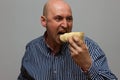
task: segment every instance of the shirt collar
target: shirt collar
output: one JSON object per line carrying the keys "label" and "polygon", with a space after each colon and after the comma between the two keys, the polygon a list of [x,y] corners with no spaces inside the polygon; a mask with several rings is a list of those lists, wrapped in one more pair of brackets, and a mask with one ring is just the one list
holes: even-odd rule
{"label": "shirt collar", "polygon": [[[66,53],[65,52],[68,47],[68,43],[66,42],[65,44],[64,42],[59,52],[58,53],[57,52],[55,56],[62,54]],[[45,32],[43,36],[43,42],[44,42],[48,52],[47,52],[50,56],[52,53],[52,51],[49,45],[47,44],[45,40],[45,39],[47,35],[45,30]]]}

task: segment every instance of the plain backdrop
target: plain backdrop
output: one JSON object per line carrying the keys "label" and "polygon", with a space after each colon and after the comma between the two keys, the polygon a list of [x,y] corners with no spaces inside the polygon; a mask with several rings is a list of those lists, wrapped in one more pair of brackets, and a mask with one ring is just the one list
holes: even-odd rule
{"label": "plain backdrop", "polygon": [[[42,10],[44,3],[48,0],[0,0],[0,80],[16,80],[18,76],[20,71],[21,61],[25,51],[25,45],[30,41],[42,35],[44,35],[43,34],[45,30],[43,26],[42,28],[40,21],[40,17],[42,14]],[[85,35],[89,37],[98,43],[105,53],[107,57],[109,66],[113,73],[120,79],[120,30],[120,0],[66,0],[71,6],[73,11],[74,21],[73,27],[73,31],[81,31],[85,32]]]}

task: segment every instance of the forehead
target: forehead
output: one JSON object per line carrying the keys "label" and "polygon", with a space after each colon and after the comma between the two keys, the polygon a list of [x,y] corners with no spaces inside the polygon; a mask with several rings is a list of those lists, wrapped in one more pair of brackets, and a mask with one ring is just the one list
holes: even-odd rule
{"label": "forehead", "polygon": [[58,15],[63,15],[72,16],[72,12],[70,6],[68,4],[64,3],[58,3],[54,4],[54,3],[50,5],[49,4],[48,11],[48,16],[49,14]]}

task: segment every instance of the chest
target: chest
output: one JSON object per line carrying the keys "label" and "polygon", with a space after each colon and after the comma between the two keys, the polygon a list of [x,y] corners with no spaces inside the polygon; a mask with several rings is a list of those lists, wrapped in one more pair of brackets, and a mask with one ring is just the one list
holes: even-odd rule
{"label": "chest", "polygon": [[44,56],[39,56],[39,57],[36,62],[34,66],[35,66],[34,68],[36,69],[33,69],[37,71],[34,71],[35,78],[38,78],[35,80],[85,80],[86,76],[85,78],[85,75],[81,70],[74,62],[71,57],[72,56],[67,55],[65,56],[55,56],[57,57],[51,56],[48,57]]}

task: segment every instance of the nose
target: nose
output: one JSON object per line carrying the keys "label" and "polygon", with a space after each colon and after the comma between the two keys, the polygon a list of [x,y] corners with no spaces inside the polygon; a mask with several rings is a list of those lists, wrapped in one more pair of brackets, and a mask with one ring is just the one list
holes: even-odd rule
{"label": "nose", "polygon": [[65,18],[62,22],[61,26],[64,28],[67,28],[68,27],[68,23],[66,19]]}

